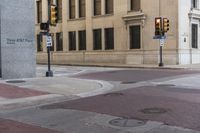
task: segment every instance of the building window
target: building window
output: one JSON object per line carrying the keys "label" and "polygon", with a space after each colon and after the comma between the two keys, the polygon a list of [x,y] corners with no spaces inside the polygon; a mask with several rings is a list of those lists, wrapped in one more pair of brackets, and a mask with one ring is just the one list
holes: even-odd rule
{"label": "building window", "polygon": [[140,49],[141,47],[141,39],[140,30],[140,26],[130,26],[130,49]]}
{"label": "building window", "polygon": [[85,17],[86,10],[85,5],[85,0],[79,0],[79,17]]}
{"label": "building window", "polygon": [[56,3],[57,7],[57,11],[58,21],[62,21],[62,0],[57,0]]}
{"label": "building window", "polygon": [[83,31],[79,31],[79,50],[86,50],[86,31],[85,30]]}
{"label": "building window", "polygon": [[69,18],[71,19],[75,19],[75,0],[69,0]]}
{"label": "building window", "polygon": [[54,51],[54,35],[55,34],[51,33],[52,41],[52,46],[50,47],[50,51]]}
{"label": "building window", "polygon": [[192,24],[192,48],[198,48],[198,25],[196,24]]}
{"label": "building window", "polygon": [[76,49],[76,33],[74,30],[73,32],[69,32],[69,51],[77,50]]}
{"label": "building window", "polygon": [[94,0],[94,16],[99,15],[101,15],[101,0]]}
{"label": "building window", "polygon": [[97,29],[93,30],[93,49],[96,50],[101,50],[102,48],[102,40],[101,29]]}
{"label": "building window", "polygon": [[42,42],[43,42],[42,35],[38,34],[37,37],[37,51],[39,52],[43,51],[43,47]]}
{"label": "building window", "polygon": [[[55,5],[54,0],[48,0],[48,7],[52,6],[50,5]],[[48,15],[48,19],[50,20],[51,19],[51,15]]]}
{"label": "building window", "polygon": [[113,14],[113,0],[105,0],[105,14]]}
{"label": "building window", "polygon": [[63,51],[63,34],[61,33],[56,33],[56,51]]}
{"label": "building window", "polygon": [[105,49],[108,50],[114,49],[114,29],[112,28],[106,28],[105,31]]}
{"label": "building window", "polygon": [[139,11],[141,9],[140,5],[141,7],[140,3],[141,5],[140,0],[130,0],[131,4],[130,2],[131,8],[130,6],[131,11]]}
{"label": "building window", "polygon": [[42,1],[40,0],[41,1],[37,1],[36,5],[37,3],[37,23],[41,23],[42,21]]}
{"label": "building window", "polygon": [[198,8],[198,0],[192,0],[192,8]]}

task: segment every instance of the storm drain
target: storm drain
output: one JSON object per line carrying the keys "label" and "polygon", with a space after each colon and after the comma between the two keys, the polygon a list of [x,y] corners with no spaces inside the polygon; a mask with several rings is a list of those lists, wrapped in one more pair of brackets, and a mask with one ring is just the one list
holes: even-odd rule
{"label": "storm drain", "polygon": [[121,82],[121,84],[134,84],[138,82],[135,81],[125,81]]}
{"label": "storm drain", "polygon": [[107,97],[112,96],[123,96],[124,94],[119,92],[116,92],[112,93],[104,94],[103,96]]}
{"label": "storm drain", "polygon": [[162,108],[158,108],[154,107],[156,108],[146,108],[140,111],[141,112],[145,114],[163,114],[168,112],[168,109]]}
{"label": "storm drain", "polygon": [[109,122],[110,125],[121,127],[137,127],[142,126],[146,124],[146,122],[138,120],[131,119],[121,118],[116,118],[118,119],[114,119],[110,121]]}
{"label": "storm drain", "polygon": [[22,80],[10,80],[5,82],[10,83],[23,83],[27,81]]}

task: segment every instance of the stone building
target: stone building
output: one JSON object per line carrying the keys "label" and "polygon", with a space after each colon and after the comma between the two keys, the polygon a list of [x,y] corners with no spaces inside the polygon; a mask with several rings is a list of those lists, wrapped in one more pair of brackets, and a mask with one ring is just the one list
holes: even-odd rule
{"label": "stone building", "polygon": [[199,0],[49,0],[36,0],[36,22],[37,56],[37,63],[45,63],[47,60],[45,41],[46,40],[39,35],[40,30],[39,23],[48,21],[48,2],[58,6],[58,23],[56,27],[51,27],[50,30],[54,41],[54,45],[51,49],[52,53],[51,54],[52,60],[54,64],[124,64],[158,64],[159,60],[159,41],[153,39],[154,33],[154,27],[155,17],[159,16],[168,18],[170,21],[170,29],[167,33],[167,37],[163,51],[164,64],[185,64],[200,63],[199,38],[199,25],[200,19]]}

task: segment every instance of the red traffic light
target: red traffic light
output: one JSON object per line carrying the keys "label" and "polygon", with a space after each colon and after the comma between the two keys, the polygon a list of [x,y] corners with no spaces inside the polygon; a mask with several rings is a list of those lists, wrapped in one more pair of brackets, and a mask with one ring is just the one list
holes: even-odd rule
{"label": "red traffic light", "polygon": [[161,35],[162,33],[162,18],[161,17],[157,17],[156,19],[155,17],[155,35]]}

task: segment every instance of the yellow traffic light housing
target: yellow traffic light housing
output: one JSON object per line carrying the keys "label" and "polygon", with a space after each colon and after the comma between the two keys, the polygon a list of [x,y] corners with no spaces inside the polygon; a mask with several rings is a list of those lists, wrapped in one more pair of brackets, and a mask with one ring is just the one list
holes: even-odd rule
{"label": "yellow traffic light housing", "polygon": [[169,19],[165,18],[163,18],[163,32],[165,33],[169,31]]}
{"label": "yellow traffic light housing", "polygon": [[161,17],[157,17],[156,19],[155,17],[155,36],[162,35],[162,18]]}
{"label": "yellow traffic light housing", "polygon": [[57,7],[55,5],[51,5],[50,12],[50,16],[51,14],[50,19],[50,25],[55,26],[56,26],[57,22]]}

